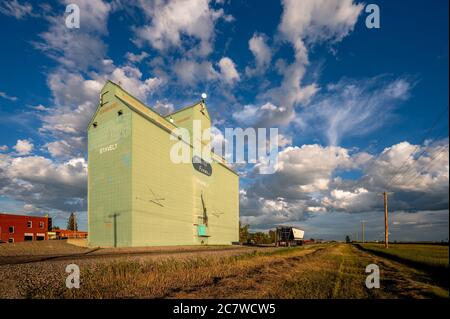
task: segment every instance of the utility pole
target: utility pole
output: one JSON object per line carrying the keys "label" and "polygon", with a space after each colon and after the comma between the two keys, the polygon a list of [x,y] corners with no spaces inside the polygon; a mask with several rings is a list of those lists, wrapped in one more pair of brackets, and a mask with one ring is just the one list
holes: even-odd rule
{"label": "utility pole", "polygon": [[362,225],[362,242],[363,244],[365,240],[364,239],[364,226],[365,220],[363,220],[361,221]]}
{"label": "utility pole", "polygon": [[388,237],[389,233],[388,226],[388,193],[386,192],[383,193],[384,201],[384,210],[385,228],[385,247],[387,250],[388,246]]}
{"label": "utility pole", "polygon": [[114,213],[108,216],[109,217],[113,219],[113,241],[114,247],[117,247],[117,217],[121,215],[120,213]]}
{"label": "utility pole", "polygon": [[74,236],[76,239],[77,229],[76,218],[76,214],[75,212],[73,213],[74,219],[74,228],[73,226],[74,230]]}

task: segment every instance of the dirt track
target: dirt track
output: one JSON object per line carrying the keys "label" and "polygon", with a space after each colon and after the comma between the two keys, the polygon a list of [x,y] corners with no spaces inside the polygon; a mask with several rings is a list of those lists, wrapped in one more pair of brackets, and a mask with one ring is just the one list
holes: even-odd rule
{"label": "dirt track", "polygon": [[[10,262],[0,266],[0,298],[184,298],[390,298],[430,298],[448,296],[448,289],[435,285],[430,274],[391,260],[363,251],[352,245],[334,243],[306,246],[299,248],[218,247],[156,247],[150,248],[89,250],[76,248],[76,253],[69,254],[70,246],[54,247],[37,255],[27,254],[12,256],[11,252],[0,252],[0,258]],[[78,263],[82,272],[82,288],[70,291],[65,287],[64,280],[67,275],[64,270],[68,263]],[[381,289],[367,289],[365,285],[365,267],[373,263],[380,267]]]}

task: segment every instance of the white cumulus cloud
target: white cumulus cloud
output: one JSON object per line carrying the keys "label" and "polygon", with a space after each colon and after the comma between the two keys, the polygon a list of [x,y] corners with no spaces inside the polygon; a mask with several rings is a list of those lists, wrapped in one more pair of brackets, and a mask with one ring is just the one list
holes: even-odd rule
{"label": "white cumulus cloud", "polygon": [[268,46],[267,41],[268,39],[266,35],[262,34],[255,33],[249,41],[249,48],[255,58],[255,68],[246,67],[246,74],[250,76],[263,73],[270,63],[272,56],[272,52],[270,47]]}
{"label": "white cumulus cloud", "polygon": [[32,152],[34,146],[32,142],[28,140],[21,140],[19,139],[14,147],[14,148],[19,155],[26,155]]}
{"label": "white cumulus cloud", "polygon": [[165,1],[161,0],[151,1],[152,2],[140,1],[139,3],[148,18],[149,24],[136,29],[137,42],[148,42],[153,47],[159,50],[166,50],[172,47],[183,49],[183,45],[189,46],[183,41],[190,42],[182,39],[185,37],[193,38],[199,41],[199,45],[193,48],[191,53],[195,55],[205,56],[212,52],[212,43],[214,36],[214,30],[215,24],[218,19],[222,18],[226,21],[230,21],[230,16],[226,15],[222,9],[216,10],[210,7],[209,0],[171,0]]}
{"label": "white cumulus cloud", "polygon": [[218,63],[222,80],[227,84],[228,84],[232,85],[240,80],[240,76],[237,70],[236,71],[236,66],[235,64],[230,58],[226,57],[222,57]]}

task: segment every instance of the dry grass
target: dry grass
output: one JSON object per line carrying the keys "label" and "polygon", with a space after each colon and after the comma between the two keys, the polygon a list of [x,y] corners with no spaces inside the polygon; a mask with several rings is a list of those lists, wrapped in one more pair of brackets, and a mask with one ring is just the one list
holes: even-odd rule
{"label": "dry grass", "polygon": [[267,296],[270,298],[297,298],[318,299],[341,298],[358,298],[387,297],[387,294],[375,294],[381,291],[374,291],[366,289],[365,284],[366,275],[364,271],[366,266],[370,261],[360,256],[355,256],[355,252],[350,245],[338,245],[325,251],[319,256],[314,256],[303,261],[300,268],[295,271],[291,276],[274,287]]}
{"label": "dry grass", "polygon": [[268,263],[276,257],[283,258],[293,255],[300,255],[312,251],[312,247],[307,248],[270,250],[266,252],[260,251],[247,252],[239,255],[224,256],[220,255],[203,257],[197,255],[182,259],[178,258],[164,258],[156,260],[115,260],[111,262],[99,262],[87,263],[80,267],[81,273],[81,288],[69,290],[65,286],[66,275],[63,267],[56,263],[42,263],[46,265],[52,265],[51,272],[44,276],[36,274],[36,268],[29,265],[17,265],[20,270],[17,285],[21,297],[36,298],[161,298],[169,297],[180,291],[195,289],[213,284],[220,278],[232,277],[240,273],[250,273],[256,269],[262,264]]}
{"label": "dry grass", "polygon": [[[352,245],[345,245],[341,244],[327,250],[318,258],[306,258],[302,263],[301,268],[297,270],[288,278],[272,289],[268,297],[273,298],[335,298],[339,299],[396,298],[448,298],[448,290],[430,283],[429,275],[420,271],[392,261],[370,254],[361,251]],[[367,289],[365,285],[366,276],[365,269],[368,264],[377,264],[380,269],[380,289]]]}
{"label": "dry grass", "polygon": [[[4,291],[15,292],[5,297],[40,298],[423,298],[448,297],[448,291],[430,283],[428,274],[390,260],[361,251],[352,245],[338,244],[323,244],[292,248],[285,248],[236,252],[226,251],[207,254],[200,252],[185,255],[181,258],[177,255],[161,258],[134,258],[79,260],[4,266],[0,266],[0,296],[5,298]],[[81,289],[66,289],[65,284],[66,274],[63,267],[73,261],[81,266]],[[365,284],[365,267],[371,263],[379,264],[381,271],[381,289],[366,289]]]}

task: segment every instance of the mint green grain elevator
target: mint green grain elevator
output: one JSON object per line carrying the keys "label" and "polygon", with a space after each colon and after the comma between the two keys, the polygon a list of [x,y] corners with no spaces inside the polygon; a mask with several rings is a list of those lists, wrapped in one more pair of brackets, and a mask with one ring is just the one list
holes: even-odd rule
{"label": "mint green grain elevator", "polygon": [[[180,137],[173,138],[173,130],[177,127],[184,127],[191,133],[193,120],[199,120],[203,129],[211,125],[210,116],[203,101],[164,117],[142,103],[113,82],[108,81],[101,92],[99,105],[88,126],[88,217],[89,245],[107,247],[182,245],[229,245],[239,240],[239,182],[238,175],[228,167],[223,158],[211,152],[212,163],[174,163],[169,156],[173,145],[180,142]],[[183,141],[191,150],[193,141]]]}

